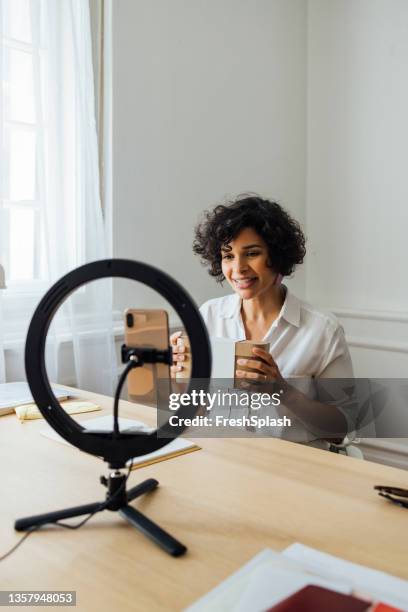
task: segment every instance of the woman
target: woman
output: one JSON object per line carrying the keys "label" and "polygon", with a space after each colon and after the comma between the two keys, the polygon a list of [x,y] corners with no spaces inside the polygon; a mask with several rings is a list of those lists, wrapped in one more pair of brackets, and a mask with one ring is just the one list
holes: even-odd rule
{"label": "woman", "polygon": [[[193,249],[218,282],[228,281],[233,290],[232,294],[207,301],[200,310],[211,336],[270,343],[270,353],[258,348],[253,348],[254,359],[239,359],[236,377],[266,382],[278,381],[283,384],[287,378],[352,378],[353,374],[351,359],[342,327],[333,315],[324,313],[294,296],[282,282],[283,277],[291,275],[297,265],[302,263],[306,252],[304,235],[298,223],[277,203],[255,196],[242,196],[228,205],[219,205],[205,214],[205,219],[196,229]],[[346,432],[348,424],[341,410],[313,401],[309,411],[313,422],[328,425],[327,431]],[[185,350],[177,335],[172,335],[174,358],[173,374],[182,370]],[[302,417],[305,417],[304,396],[292,390],[292,402],[302,403]],[[238,368],[245,365],[245,371]]]}

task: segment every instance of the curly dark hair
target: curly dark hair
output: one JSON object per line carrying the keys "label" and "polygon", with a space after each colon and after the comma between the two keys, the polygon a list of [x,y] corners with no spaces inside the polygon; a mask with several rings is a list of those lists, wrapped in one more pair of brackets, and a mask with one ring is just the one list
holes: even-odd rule
{"label": "curly dark hair", "polygon": [[292,274],[296,265],[302,263],[306,253],[305,244],[306,239],[298,222],[291,217],[278,203],[260,197],[256,195],[241,195],[230,203],[218,205],[212,210],[205,211],[204,218],[195,229],[195,239],[193,243],[193,252],[200,256],[202,264],[209,267],[209,274],[217,279],[217,283],[225,280],[221,266],[221,248],[233,240],[244,228],[251,227],[261,236],[267,245],[269,254],[269,264],[275,271],[287,277]]}

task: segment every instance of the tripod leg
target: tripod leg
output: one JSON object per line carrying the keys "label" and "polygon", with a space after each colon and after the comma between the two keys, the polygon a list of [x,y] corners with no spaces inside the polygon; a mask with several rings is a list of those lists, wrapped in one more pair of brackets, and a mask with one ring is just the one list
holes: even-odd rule
{"label": "tripod leg", "polygon": [[131,488],[127,492],[127,496],[128,502],[154,489],[158,486],[159,482],[154,479],[147,479],[141,483]]}
{"label": "tripod leg", "polygon": [[119,509],[120,515],[169,554],[176,557],[182,555],[186,552],[187,548],[160,527],[137,510],[128,505]]}
{"label": "tripod leg", "polygon": [[98,502],[85,505],[69,508],[62,510],[28,517],[16,520],[14,526],[17,531],[24,531],[34,526],[38,527],[50,523],[54,523],[61,520],[92,513],[101,509],[102,511],[102,502]]}

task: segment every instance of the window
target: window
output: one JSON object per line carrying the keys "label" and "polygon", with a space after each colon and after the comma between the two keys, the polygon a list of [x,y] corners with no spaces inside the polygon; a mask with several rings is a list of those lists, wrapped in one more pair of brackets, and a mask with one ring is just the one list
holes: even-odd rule
{"label": "window", "polygon": [[[40,292],[50,276],[47,232],[63,231],[67,247],[64,259],[70,269],[83,261],[85,248],[83,198],[78,192],[83,186],[83,167],[78,156],[80,122],[77,115],[81,112],[75,63],[69,53],[75,45],[61,24],[64,10],[69,10],[69,3],[60,3],[66,7],[52,15],[52,3],[46,0],[1,0],[2,44],[1,71],[2,78],[1,133],[2,138],[1,231],[0,257],[5,269],[10,292],[22,290]],[[58,91],[60,83],[52,78],[57,70],[63,68],[64,86]],[[61,36],[57,48],[50,49],[50,42],[55,42],[55,36]],[[71,94],[64,95],[70,88]]]}
{"label": "window", "polygon": [[[94,104],[94,91],[89,6],[87,0],[0,0],[0,78],[1,84],[0,107],[0,260],[6,271],[7,289],[2,292],[3,312],[3,335],[7,342],[23,338],[34,307],[47,288],[61,276],[81,264],[108,256],[99,193],[98,153]],[[78,313],[92,311],[86,290],[78,292]]]}
{"label": "window", "polygon": [[22,283],[39,281],[44,278],[44,251],[41,236],[41,216],[42,212],[39,179],[40,132],[47,127],[42,123],[38,101],[38,78],[36,83],[35,74],[41,71],[40,63],[44,58],[44,50],[41,46],[40,37],[33,34],[30,0],[4,0],[1,4],[2,10],[2,139],[3,143],[2,164],[1,259],[6,269],[10,289]]}

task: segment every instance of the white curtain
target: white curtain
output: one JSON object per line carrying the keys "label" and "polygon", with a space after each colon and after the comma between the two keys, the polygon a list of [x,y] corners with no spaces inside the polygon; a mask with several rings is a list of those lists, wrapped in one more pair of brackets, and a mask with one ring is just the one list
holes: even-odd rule
{"label": "white curtain", "polygon": [[[1,62],[2,102],[0,135],[3,154],[1,169],[1,243],[0,259],[7,272],[7,289],[0,292],[3,314],[0,323],[0,364],[5,361],[5,371],[0,371],[3,380],[23,378],[23,344],[28,324],[36,304],[47,288],[64,274],[81,264],[107,257],[106,239],[100,202],[97,137],[96,133],[89,6],[87,0],[1,0]],[[112,394],[116,376],[112,314],[111,281],[98,281],[75,292],[67,301],[54,320],[47,339],[47,364],[49,379],[56,382],[70,382],[81,388]]]}

